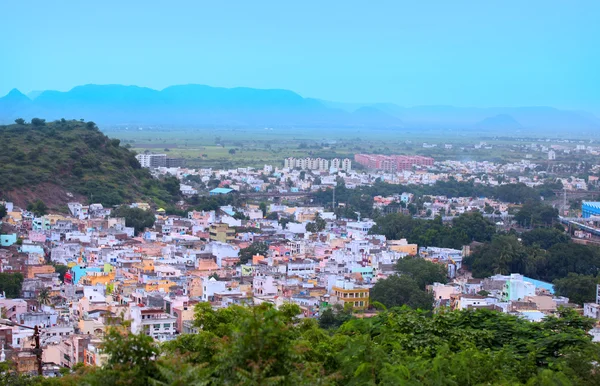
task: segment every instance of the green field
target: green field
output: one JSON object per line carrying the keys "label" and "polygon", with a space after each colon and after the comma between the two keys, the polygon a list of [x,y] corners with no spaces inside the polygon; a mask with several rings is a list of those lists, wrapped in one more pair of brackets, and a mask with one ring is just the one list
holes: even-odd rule
{"label": "green field", "polygon": [[[473,131],[441,130],[423,130],[321,129],[301,129],[297,128],[279,129],[204,129],[179,128],[169,129],[149,128],[151,129],[105,130],[107,136],[119,138],[137,152],[167,153],[171,157],[185,157],[187,166],[209,168],[226,168],[250,166],[261,167],[266,164],[282,167],[285,157],[311,157],[334,158],[353,157],[355,153],[416,154],[430,156],[438,160],[452,159],[461,160],[516,161],[524,159],[526,151],[514,148],[514,145],[523,145],[536,141],[540,137],[518,138],[501,137],[502,133],[480,133]],[[532,161],[547,161],[546,154],[533,152]],[[493,147],[492,149],[474,149],[472,145],[485,142]],[[423,142],[439,145],[435,148],[423,148]],[[453,149],[444,149],[444,144],[453,144]],[[543,145],[558,143],[556,139]]]}

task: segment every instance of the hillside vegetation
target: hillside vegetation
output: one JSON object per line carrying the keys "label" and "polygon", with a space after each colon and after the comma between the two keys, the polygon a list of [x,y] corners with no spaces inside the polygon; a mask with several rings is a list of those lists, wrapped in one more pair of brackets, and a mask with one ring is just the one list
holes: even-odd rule
{"label": "hillside vegetation", "polygon": [[0,198],[6,198],[22,206],[39,199],[45,201],[48,206],[56,209],[70,201],[78,200],[111,205],[115,205],[134,200],[151,200],[162,206],[175,200],[179,190],[179,185],[176,179],[159,180],[152,178],[148,170],[142,169],[135,157],[135,153],[121,146],[119,139],[111,139],[101,133],[94,122],[72,121],[63,120],[47,123],[41,119],[34,118],[30,124],[18,119],[15,124],[0,127],[0,138],[2,138],[2,149],[0,156]]}

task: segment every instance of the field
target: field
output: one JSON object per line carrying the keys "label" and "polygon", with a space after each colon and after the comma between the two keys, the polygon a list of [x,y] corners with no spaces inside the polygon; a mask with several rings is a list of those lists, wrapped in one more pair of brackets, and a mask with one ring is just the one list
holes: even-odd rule
{"label": "field", "polygon": [[[132,129],[104,129],[107,136],[120,138],[123,144],[128,144],[137,152],[165,153],[172,157],[185,158],[188,166],[206,168],[261,167],[267,164],[282,167],[284,158],[293,157],[352,158],[355,153],[416,154],[430,156],[438,160],[450,159],[465,160],[514,161],[522,160],[528,151],[519,148],[527,144],[540,141],[541,137],[514,138],[502,137],[502,133],[479,133],[475,131],[437,130],[337,129],[309,129],[289,128],[285,129],[267,128],[260,129],[152,128]],[[532,161],[547,161],[546,153],[533,153]],[[490,149],[477,149],[473,146],[484,142],[493,147]],[[548,146],[564,139],[554,138],[539,144]],[[436,148],[424,148],[422,143],[437,144]],[[444,149],[445,144],[451,144],[453,149]]]}

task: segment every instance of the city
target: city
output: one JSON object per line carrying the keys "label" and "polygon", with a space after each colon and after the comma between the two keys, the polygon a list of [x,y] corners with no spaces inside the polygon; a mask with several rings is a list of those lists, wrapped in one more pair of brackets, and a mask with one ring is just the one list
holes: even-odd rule
{"label": "city", "polygon": [[306,386],[420,385],[443,386],[600,386],[600,60],[600,1],[406,1],[182,1],[174,2],[105,0],[101,2],[23,0],[1,3],[0,120],[0,386],[165,386],[169,385]]}

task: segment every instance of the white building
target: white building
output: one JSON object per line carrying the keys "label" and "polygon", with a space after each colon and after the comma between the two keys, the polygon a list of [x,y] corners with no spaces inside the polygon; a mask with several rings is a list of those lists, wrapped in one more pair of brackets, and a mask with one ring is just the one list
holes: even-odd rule
{"label": "white building", "polygon": [[131,333],[143,333],[156,339],[160,336],[169,335],[174,335],[176,332],[176,318],[164,312],[161,308],[132,306],[130,309],[131,323]]}
{"label": "white building", "polygon": [[211,301],[216,293],[222,292],[226,290],[226,282],[217,280],[213,277],[202,277],[202,301]]}

